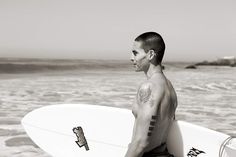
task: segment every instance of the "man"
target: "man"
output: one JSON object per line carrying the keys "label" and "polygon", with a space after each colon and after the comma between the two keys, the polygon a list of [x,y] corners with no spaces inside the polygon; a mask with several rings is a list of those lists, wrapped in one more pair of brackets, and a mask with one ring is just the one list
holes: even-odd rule
{"label": "man", "polygon": [[166,142],[170,126],[175,117],[175,112],[177,105],[177,97],[175,91],[170,82],[165,76],[162,71],[162,66],[161,64],[165,49],[165,44],[162,38],[158,33],[152,32],[149,32],[142,34],[135,39],[133,47],[131,60],[135,67],[135,72],[143,71],[148,79],[141,84],[138,90],[132,109],[133,114],[135,117],[135,124],[134,124],[132,140],[130,144],[125,157],[173,157],[173,155],[169,154],[166,146]]}

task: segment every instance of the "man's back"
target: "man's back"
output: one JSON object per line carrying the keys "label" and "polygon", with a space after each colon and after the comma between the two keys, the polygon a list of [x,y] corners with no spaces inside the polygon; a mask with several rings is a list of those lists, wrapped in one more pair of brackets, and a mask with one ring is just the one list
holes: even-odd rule
{"label": "man's back", "polygon": [[155,95],[158,95],[158,92],[162,93],[163,91],[164,93],[163,94],[162,101],[158,104],[154,104],[158,106],[157,109],[157,119],[155,128],[153,132],[153,135],[150,142],[150,146],[148,151],[152,149],[157,146],[162,145],[160,144],[166,143],[168,132],[169,128],[171,124],[174,119],[175,115],[175,111],[177,106],[177,99],[175,91],[172,86],[169,80],[168,81],[162,73],[160,76],[158,75],[152,77],[154,78],[150,78],[150,80],[153,84],[154,87],[152,88],[160,88],[153,91],[153,92],[157,92]]}
{"label": "man's back", "polygon": [[[149,142],[148,146],[145,151],[149,151],[158,146],[166,142],[169,127],[175,116],[175,112],[177,105],[177,99],[176,94],[170,82],[166,78],[163,73],[156,73],[158,74],[153,74],[153,76],[143,83],[141,85],[138,91],[136,99],[133,105],[133,112],[135,116],[136,120],[143,117],[144,116],[143,114],[150,114],[150,112],[154,113],[156,114],[151,114],[152,118],[152,120],[148,124],[144,121],[147,124],[142,124],[145,125],[149,125],[149,130],[150,135]],[[147,99],[148,91],[146,94],[146,98],[144,91],[145,89],[149,90],[150,88],[150,96],[149,101],[152,103],[147,105],[151,105],[149,110],[145,113],[145,108],[147,108],[147,106],[141,106],[147,104],[142,104],[142,102],[146,100],[143,99]],[[140,132],[140,135],[135,135],[138,136],[143,136],[143,132]],[[155,101],[159,99],[160,97],[162,101]]]}

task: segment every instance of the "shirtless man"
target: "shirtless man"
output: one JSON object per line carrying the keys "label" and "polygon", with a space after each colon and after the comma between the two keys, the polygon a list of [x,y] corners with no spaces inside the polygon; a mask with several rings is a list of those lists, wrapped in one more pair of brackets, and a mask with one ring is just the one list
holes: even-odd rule
{"label": "shirtless man", "polygon": [[132,107],[132,111],[135,118],[135,124],[134,124],[132,140],[126,153],[125,157],[173,157],[173,155],[169,154],[166,146],[166,142],[169,129],[172,122],[175,118],[175,112],[177,105],[177,97],[175,91],[170,82],[163,73],[161,64],[165,49],[165,44],[161,36],[154,32],[149,32],[142,34],[135,39],[133,47],[131,60],[135,67],[135,72],[143,71],[148,79],[141,84],[139,88],[136,96],[135,101]]}

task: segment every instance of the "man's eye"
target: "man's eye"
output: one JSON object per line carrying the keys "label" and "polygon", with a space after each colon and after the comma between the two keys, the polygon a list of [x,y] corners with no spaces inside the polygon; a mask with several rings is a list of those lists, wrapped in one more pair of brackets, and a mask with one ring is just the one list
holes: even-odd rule
{"label": "man's eye", "polygon": [[135,56],[137,55],[137,52],[136,51],[132,51]]}

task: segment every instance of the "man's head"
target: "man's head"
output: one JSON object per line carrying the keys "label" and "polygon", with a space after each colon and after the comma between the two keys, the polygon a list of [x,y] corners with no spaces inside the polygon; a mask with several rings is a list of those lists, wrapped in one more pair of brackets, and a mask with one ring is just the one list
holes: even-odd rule
{"label": "man's head", "polygon": [[165,49],[165,45],[164,41],[160,35],[158,33],[154,32],[147,32],[140,35],[135,39],[133,47],[131,60],[134,64],[136,67],[136,71],[146,71],[151,63],[156,64],[154,65],[161,64]]}

